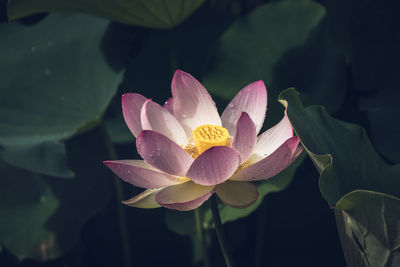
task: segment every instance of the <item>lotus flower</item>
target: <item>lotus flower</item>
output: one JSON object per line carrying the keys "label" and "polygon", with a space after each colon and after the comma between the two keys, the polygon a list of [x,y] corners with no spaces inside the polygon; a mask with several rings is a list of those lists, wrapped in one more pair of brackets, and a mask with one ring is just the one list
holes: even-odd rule
{"label": "lotus flower", "polygon": [[275,176],[290,165],[298,156],[302,150],[298,137],[294,136],[292,127],[285,112],[282,120],[277,124],[257,137],[264,121],[267,105],[267,90],[262,80],[252,83],[242,89],[234,98],[220,116],[211,97],[202,84],[189,74],[177,70],[172,81],[172,97],[162,106],[139,94],[127,93],[122,96],[122,109],[127,126],[136,138],[137,149],[143,160],[120,160],[104,162],[113,172],[127,182],[147,190],[122,203],[133,207],[146,208],[164,207],[183,211],[192,210],[200,206],[214,193],[227,205],[237,208],[246,208],[255,202],[258,197],[257,187],[249,181],[265,180]]}

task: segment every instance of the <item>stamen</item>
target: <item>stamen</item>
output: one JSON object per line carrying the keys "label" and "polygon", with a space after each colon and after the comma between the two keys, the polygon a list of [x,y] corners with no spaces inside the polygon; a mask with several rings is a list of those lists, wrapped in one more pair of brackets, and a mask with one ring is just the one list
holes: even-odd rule
{"label": "stamen", "polygon": [[196,159],[200,154],[196,146],[197,145],[190,143],[192,144],[187,145],[184,149],[193,159]]}
{"label": "stamen", "polygon": [[196,146],[199,153],[200,154],[210,148],[214,146],[227,146],[230,140],[228,130],[220,126],[208,125],[203,125],[198,127],[193,131],[193,135]]}

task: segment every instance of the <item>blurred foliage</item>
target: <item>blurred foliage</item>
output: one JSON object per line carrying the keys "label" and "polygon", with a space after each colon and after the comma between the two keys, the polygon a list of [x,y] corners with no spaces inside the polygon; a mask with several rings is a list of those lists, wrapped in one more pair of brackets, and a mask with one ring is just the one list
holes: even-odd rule
{"label": "blurred foliage", "polygon": [[[140,93],[160,103],[169,98],[171,78],[175,69],[179,68],[199,78],[212,93],[220,112],[242,87],[256,80],[265,80],[269,98],[265,129],[275,124],[282,117],[283,109],[276,99],[282,90],[294,86],[301,94],[290,89],[280,95],[280,100],[287,104],[289,116],[310,157],[320,173],[319,187],[325,200],[346,216],[344,223],[353,246],[349,253],[361,253],[365,266],[398,266],[399,258],[399,165],[388,165],[399,163],[398,118],[400,39],[398,32],[400,4],[396,1],[329,0],[325,1],[299,0],[225,0],[221,1],[153,0],[72,1],[58,0],[0,0],[0,21],[15,20],[0,24],[0,77],[0,266],[82,266],[122,264],[117,209],[109,206],[113,189],[111,173],[102,166],[101,161],[111,157],[107,152],[104,137],[96,125],[103,123],[116,147],[120,158],[138,158],[133,139],[122,118],[120,96],[126,92]],[[309,196],[316,193],[306,178],[316,176],[303,154],[302,158],[276,177],[256,184],[260,194],[258,201],[247,209],[239,210],[219,205],[221,215],[227,229],[240,266],[249,266],[254,249],[259,254],[272,253],[254,263],[267,262],[269,266],[291,266],[305,264],[309,266],[343,266],[340,252],[333,252],[338,240],[329,225],[332,219],[325,213],[326,207]],[[199,247],[193,234],[195,230],[193,213],[158,210],[147,211],[123,207],[127,214],[135,266],[169,264],[184,266],[199,264]],[[201,209],[205,229],[213,228],[207,202]],[[210,256],[216,265],[222,265],[219,249],[210,249]],[[208,246],[216,248],[215,236],[206,230]],[[104,19],[84,15],[48,14],[39,12],[82,13],[98,16]],[[318,243],[310,254],[311,242],[327,237],[323,246]],[[258,207],[259,213],[268,212],[267,222],[254,212]],[[273,221],[275,229],[260,235],[259,229],[266,231]],[[137,192],[125,183],[125,193]],[[302,105],[322,104],[327,110],[318,106],[303,107]],[[46,262],[17,261],[28,258]],[[262,237],[269,239],[273,246],[262,242]],[[186,238],[167,231],[166,226]],[[355,122],[365,127],[365,131],[357,125],[343,121]],[[275,251],[282,242],[282,252]],[[293,257],[286,257],[289,249]]]}
{"label": "blurred foliage", "polygon": [[58,249],[55,243],[54,234],[43,226],[60,205],[50,188],[39,175],[35,175],[7,166],[1,162],[1,167],[2,179],[0,179],[1,196],[0,217],[0,239],[5,246],[20,259],[28,258],[47,259],[54,257],[54,254],[58,254]]}
{"label": "blurred foliage", "polygon": [[[196,77],[200,76],[214,42],[232,21],[232,16],[215,9],[205,9],[199,14],[194,14],[193,18],[187,21],[178,28],[168,31],[155,31],[149,32],[146,36],[146,41],[142,49],[138,52],[136,57],[127,64],[123,80],[120,85],[120,90],[121,94],[126,92],[139,93],[147,97],[151,98],[155,101],[162,104],[171,96],[170,86],[174,70],[178,68],[186,71]],[[111,137],[115,143],[124,143],[131,142],[135,139],[126,126],[121,111],[121,98],[115,98],[111,105],[106,118],[106,124]],[[228,99],[218,99],[217,104],[221,113],[221,103],[226,104]]]}
{"label": "blurred foliage", "polygon": [[8,0],[8,17],[12,20],[36,13],[44,12],[81,13],[85,13],[124,23],[154,28],[170,28],[179,24],[185,19],[202,4],[205,0],[193,0],[189,1],[185,0],[110,0],[56,0]]}
{"label": "blurred foliage", "polygon": [[400,92],[399,88],[395,88],[393,87],[380,90],[371,95],[360,98],[360,109],[365,112],[369,120],[370,126],[370,135],[378,151],[379,151],[390,161],[394,163],[400,163],[400,145],[398,142],[398,133],[400,130],[400,124],[396,122],[396,118],[400,118],[400,107],[397,102],[400,97]]}
{"label": "blurred foliage", "polygon": [[[108,177],[94,183],[91,179],[97,180],[105,170],[99,169],[97,164],[106,157],[99,157],[95,147],[91,147],[79,138],[73,139],[68,158],[63,140],[90,129],[98,122],[117,88],[121,75],[121,68],[111,67],[103,55],[102,44],[108,25],[107,21],[80,15],[51,15],[31,25],[25,26],[15,22],[0,25],[0,31],[4,40],[0,45],[2,60],[0,67],[3,77],[0,89],[2,94],[0,112],[0,142],[3,147],[0,156],[7,163],[45,176],[19,170],[2,164],[1,195],[3,199],[1,209],[1,242],[20,259],[26,258],[47,259],[57,257],[74,247],[79,237],[80,227],[96,212],[102,209],[108,201],[110,194]],[[72,177],[76,173],[75,180],[54,181],[49,176]],[[114,51],[113,56],[114,60],[121,56],[121,51]],[[102,194],[100,201],[95,199],[96,194]]]}
{"label": "blurred foliage", "polygon": [[400,163],[400,144],[395,140],[399,125],[393,120],[400,111],[400,106],[393,100],[399,97],[400,87],[400,67],[398,63],[400,59],[400,37],[398,30],[400,19],[396,12],[400,9],[400,1],[387,1],[371,0],[367,1],[357,0],[327,0],[329,29],[335,42],[341,49],[351,63],[354,88],[360,92],[360,108],[368,114],[371,138],[378,151],[394,163]]}
{"label": "blurred foliage", "polygon": [[20,146],[36,144],[48,141],[56,141],[70,137],[100,120],[101,116],[115,92],[118,84],[120,75],[110,68],[102,54],[100,43],[109,22],[103,20],[80,15],[51,15],[36,24],[28,27],[15,23],[0,24],[0,31],[3,40],[0,45],[1,60],[0,69],[3,77],[0,89],[3,96],[0,101],[0,146]]}
{"label": "blurred foliage", "polygon": [[8,147],[0,151],[0,158],[9,164],[21,168],[35,172],[51,176],[69,178],[74,176],[74,173],[67,167],[67,158],[65,148],[65,144],[61,142],[46,142],[38,144],[22,146]]}
{"label": "blurred foliage", "polygon": [[398,74],[400,71],[400,67],[398,63],[400,59],[400,51],[398,48],[400,44],[400,37],[398,33],[399,18],[397,12],[400,7],[399,1],[361,0],[327,0],[328,18],[330,26],[330,30],[335,41],[352,63],[352,67],[354,78],[354,85],[357,90],[369,91],[384,88],[398,87],[400,80]]}
{"label": "blurred foliage", "polygon": [[69,177],[73,175],[67,167],[64,145],[56,142],[70,137],[80,131],[88,129],[100,120],[101,116],[115,92],[120,74],[112,69],[102,55],[100,44],[108,24],[103,20],[75,15],[71,16],[51,15],[34,25],[28,27],[16,23],[0,24],[0,31],[4,40],[0,45],[0,52],[2,59],[0,70],[3,75],[0,90],[3,96],[0,101],[0,145],[4,147],[0,155],[5,161],[28,170],[44,174],[62,177]]}
{"label": "blurred foliage", "polygon": [[301,0],[297,1],[280,1],[264,5],[245,16],[238,19],[221,37],[216,44],[209,62],[204,78],[205,85],[211,92],[230,100],[242,87],[256,80],[264,80],[267,86],[269,99],[266,126],[272,126],[280,120],[282,108],[276,100],[279,92],[291,86],[295,86],[305,92],[307,103],[322,103],[328,106],[331,111],[337,110],[340,106],[344,97],[345,81],[345,59],[331,43],[324,20],[326,12],[324,7],[312,1]]}
{"label": "blurred foliage", "polygon": [[104,208],[109,201],[111,195],[112,181],[107,170],[97,167],[106,156],[105,148],[97,145],[102,139],[101,133],[94,131],[75,138],[67,142],[67,150],[71,168],[77,176],[73,179],[55,179],[51,177],[31,173],[14,168],[1,163],[0,196],[0,240],[6,247],[20,259],[33,258],[40,260],[48,260],[59,256],[65,253],[75,246],[78,241],[81,227],[89,218]]}

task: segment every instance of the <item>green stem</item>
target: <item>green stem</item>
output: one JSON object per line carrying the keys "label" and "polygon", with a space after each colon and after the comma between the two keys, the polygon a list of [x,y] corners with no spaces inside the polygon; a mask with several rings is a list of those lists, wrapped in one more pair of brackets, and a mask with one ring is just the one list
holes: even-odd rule
{"label": "green stem", "polygon": [[222,226],[222,224],[215,194],[211,197],[210,202],[212,215],[214,222],[218,240],[223,254],[225,259],[226,265],[228,267],[234,267],[235,265],[232,259],[232,255],[228,246],[224,230]]}
{"label": "green stem", "polygon": [[210,267],[210,263],[208,255],[206,243],[204,237],[204,233],[202,223],[201,213],[198,207],[195,211],[195,215],[196,225],[197,235],[200,243],[202,255],[203,262],[203,266],[206,267]]}
{"label": "green stem", "polygon": [[[123,206],[121,203],[121,201],[125,200],[121,180],[117,176],[113,175],[113,179],[115,192],[117,199],[117,203],[118,219],[120,234],[122,250],[123,250],[124,264],[125,267],[132,267],[132,262],[130,252],[130,245],[128,237],[128,230],[126,214]],[[117,154],[115,150],[112,142],[106,127],[104,123],[101,123],[100,127],[103,134],[103,138],[106,146],[106,148],[111,160],[117,160]]]}

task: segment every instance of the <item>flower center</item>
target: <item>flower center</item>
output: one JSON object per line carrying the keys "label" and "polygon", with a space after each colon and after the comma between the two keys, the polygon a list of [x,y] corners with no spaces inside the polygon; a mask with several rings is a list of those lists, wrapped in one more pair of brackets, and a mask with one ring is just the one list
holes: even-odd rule
{"label": "flower center", "polygon": [[226,128],[220,126],[208,125],[203,125],[198,127],[193,131],[193,135],[196,147],[199,153],[200,154],[210,148],[214,146],[226,146],[229,142],[229,134]]}

